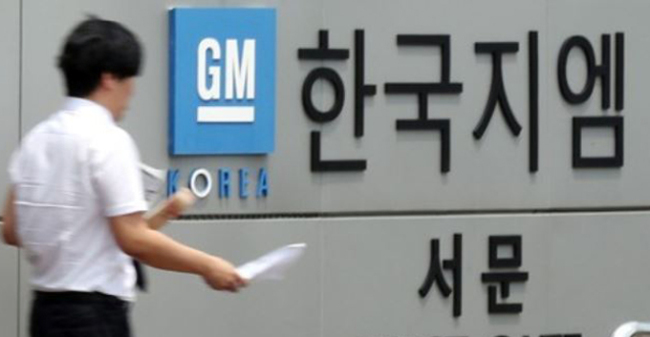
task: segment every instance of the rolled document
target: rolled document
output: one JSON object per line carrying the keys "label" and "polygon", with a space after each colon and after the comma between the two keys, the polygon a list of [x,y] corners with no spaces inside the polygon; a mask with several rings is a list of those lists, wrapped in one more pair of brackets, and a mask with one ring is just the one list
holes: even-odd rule
{"label": "rolled document", "polygon": [[165,195],[166,171],[154,168],[141,163],[140,167],[143,179],[143,183],[145,198],[148,204],[149,210],[144,214],[144,218],[152,229],[159,229],[164,225],[173,217],[179,215],[194,204],[196,199],[193,193],[187,188],[181,188],[173,195],[166,199],[164,197]]}
{"label": "rolled document", "polygon": [[237,267],[237,271],[241,277],[247,280],[279,280],[283,279],[286,270],[298,260],[304,252],[307,246],[304,242],[285,246],[270,252],[254,260]]}
{"label": "rolled document", "polygon": [[163,198],[165,193],[166,177],[167,172],[164,170],[157,169],[147,165],[143,163],[140,163],[140,168],[142,175],[143,179],[143,183],[145,198],[150,208]]}

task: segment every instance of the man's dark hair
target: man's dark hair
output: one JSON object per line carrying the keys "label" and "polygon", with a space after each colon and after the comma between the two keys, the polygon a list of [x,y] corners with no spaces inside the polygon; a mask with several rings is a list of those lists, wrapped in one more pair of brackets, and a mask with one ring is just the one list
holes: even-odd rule
{"label": "man's dark hair", "polygon": [[141,67],[142,50],[136,36],[126,28],[117,22],[105,20],[95,17],[90,17],[76,26],[67,38],[61,54],[58,60],[58,65],[64,75],[68,96],[79,97],[85,97],[92,93],[98,86],[102,73],[109,73],[121,79],[138,75]]}

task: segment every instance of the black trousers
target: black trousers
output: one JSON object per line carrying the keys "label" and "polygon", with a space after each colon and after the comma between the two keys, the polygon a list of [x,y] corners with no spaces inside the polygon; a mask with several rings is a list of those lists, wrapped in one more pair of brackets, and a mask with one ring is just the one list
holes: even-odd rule
{"label": "black trousers", "polygon": [[33,298],[30,321],[30,337],[130,337],[129,310],[129,303],[112,296],[99,293],[67,292],[59,292],[53,293],[36,291]]}

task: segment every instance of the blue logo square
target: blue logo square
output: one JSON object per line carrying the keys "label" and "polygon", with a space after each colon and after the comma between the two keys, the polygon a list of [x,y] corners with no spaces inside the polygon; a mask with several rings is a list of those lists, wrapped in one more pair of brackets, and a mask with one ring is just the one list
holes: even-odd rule
{"label": "blue logo square", "polygon": [[275,120],[276,9],[262,8],[176,8],[169,11],[170,27],[170,91],[169,150],[171,155],[268,154],[274,150]]}

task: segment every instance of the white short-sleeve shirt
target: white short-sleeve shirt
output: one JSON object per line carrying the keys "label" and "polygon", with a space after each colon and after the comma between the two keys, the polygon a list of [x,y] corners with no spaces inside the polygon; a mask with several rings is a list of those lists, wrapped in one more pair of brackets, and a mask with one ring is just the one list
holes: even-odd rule
{"label": "white short-sleeve shirt", "polygon": [[99,292],[130,300],[134,299],[135,272],[130,258],[118,246],[111,231],[108,218],[146,210],[137,148],[129,134],[116,125],[110,112],[100,105],[88,100],[69,97],[62,109],[39,124],[24,137],[19,148],[13,155],[9,169],[10,176],[16,195],[16,226],[19,239],[33,268],[31,283],[35,289],[43,291],[66,291]]}

